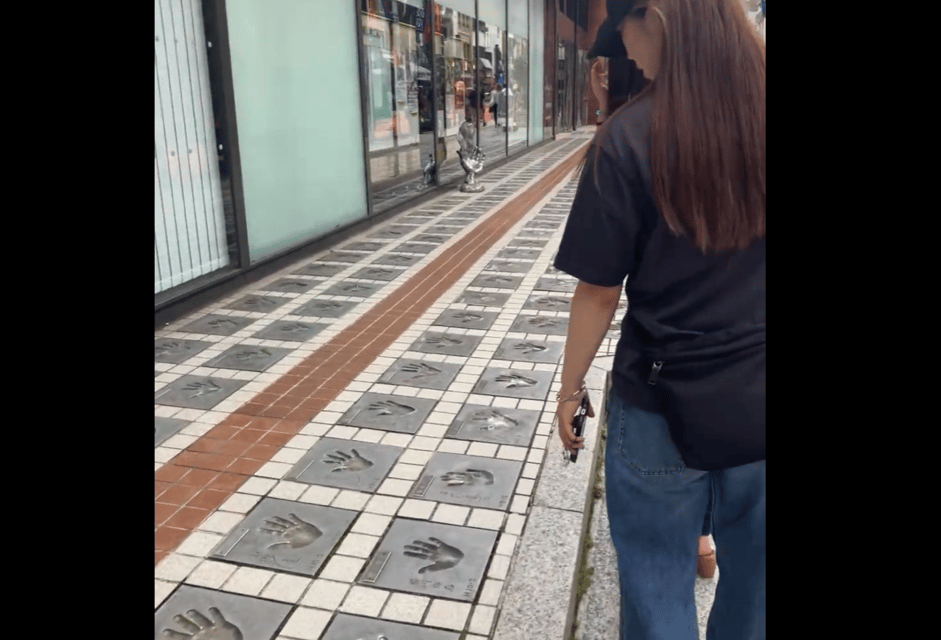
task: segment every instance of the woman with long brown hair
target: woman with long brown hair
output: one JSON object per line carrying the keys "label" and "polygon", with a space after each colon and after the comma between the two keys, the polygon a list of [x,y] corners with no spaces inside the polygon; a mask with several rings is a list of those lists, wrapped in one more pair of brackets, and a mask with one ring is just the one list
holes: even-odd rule
{"label": "woman with long brown hair", "polygon": [[611,322],[624,287],[629,303],[615,357],[607,401],[606,488],[611,533],[618,559],[622,640],[696,640],[698,627],[692,582],[697,560],[696,543],[708,507],[721,573],[709,622],[707,638],[765,639],[765,94],[765,47],[746,17],[740,0],[607,0],[607,14],[592,52],[605,57],[628,55],[650,83],[606,119],[591,144],[554,267],[579,279],[572,301],[557,412],[559,435],[567,451],[583,447],[583,438],[575,438],[570,423],[584,397],[584,377]]}

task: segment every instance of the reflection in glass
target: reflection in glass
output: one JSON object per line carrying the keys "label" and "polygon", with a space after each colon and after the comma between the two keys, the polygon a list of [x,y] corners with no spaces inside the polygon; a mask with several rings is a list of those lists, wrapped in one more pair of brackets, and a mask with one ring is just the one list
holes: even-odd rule
{"label": "reflection in glass", "polygon": [[366,112],[373,205],[375,211],[385,210],[411,197],[434,181],[435,166],[428,162],[434,151],[431,99],[430,29],[425,17],[424,0],[360,0],[364,61],[367,91]]}
{"label": "reflection in glass", "polygon": [[526,146],[528,134],[529,62],[529,8],[527,2],[511,2],[507,4],[509,10],[508,19],[509,23],[508,44],[508,88],[510,92],[507,111],[509,123],[508,140],[508,147],[510,155],[522,151]]}
{"label": "reflection in glass", "polygon": [[437,134],[438,184],[450,184],[465,177],[457,153],[459,146],[458,132],[461,125],[468,121],[476,123],[480,106],[475,87],[475,67],[473,57],[474,34],[473,29],[475,6],[474,0],[448,0],[448,5],[433,3],[435,90],[434,98]]}
{"label": "reflection in glass", "polygon": [[489,162],[505,157],[509,110],[515,97],[507,81],[508,62],[507,58],[506,17],[504,0],[478,0],[479,20],[477,24],[478,79],[482,100],[485,107],[481,116],[480,139],[479,143]]}

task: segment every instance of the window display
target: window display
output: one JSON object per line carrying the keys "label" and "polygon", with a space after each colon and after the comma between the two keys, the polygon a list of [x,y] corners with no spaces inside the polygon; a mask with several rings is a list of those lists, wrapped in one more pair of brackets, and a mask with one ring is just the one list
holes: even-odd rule
{"label": "window display", "polygon": [[508,96],[508,150],[511,155],[523,150],[526,145],[528,136],[529,60],[529,9],[528,2],[511,2],[507,4],[509,10],[508,19],[509,23],[508,44],[508,88],[511,92]]}

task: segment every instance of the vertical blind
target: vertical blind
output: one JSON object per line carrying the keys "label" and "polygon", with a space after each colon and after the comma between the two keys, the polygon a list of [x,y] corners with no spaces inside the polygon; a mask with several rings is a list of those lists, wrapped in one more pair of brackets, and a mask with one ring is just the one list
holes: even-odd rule
{"label": "vertical blind", "polygon": [[201,0],[155,0],[155,294],[226,266],[229,262],[212,104]]}

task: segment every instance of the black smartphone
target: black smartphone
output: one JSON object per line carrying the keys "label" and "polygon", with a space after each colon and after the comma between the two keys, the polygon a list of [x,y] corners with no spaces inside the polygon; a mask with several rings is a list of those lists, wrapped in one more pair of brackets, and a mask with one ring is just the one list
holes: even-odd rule
{"label": "black smartphone", "polygon": [[[587,418],[588,409],[590,402],[587,389],[575,414],[572,421],[573,432],[576,438],[581,437],[584,431],[585,422]],[[571,452],[565,450],[565,459],[569,462],[573,463],[577,461],[578,451],[577,449]]]}

